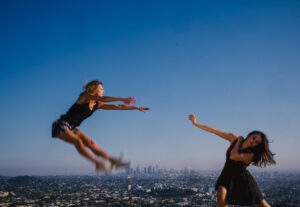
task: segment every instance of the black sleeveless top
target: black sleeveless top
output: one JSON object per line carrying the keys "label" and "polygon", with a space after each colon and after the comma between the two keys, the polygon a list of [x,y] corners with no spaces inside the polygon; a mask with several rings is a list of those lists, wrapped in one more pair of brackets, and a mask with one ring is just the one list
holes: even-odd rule
{"label": "black sleeveless top", "polygon": [[84,120],[90,116],[96,111],[98,104],[98,102],[97,101],[92,110],[90,110],[89,106],[89,102],[86,103],[82,104],[80,104],[76,103],[71,106],[67,113],[61,116],[61,119],[68,122],[71,125],[75,127],[75,126],[79,126],[83,120]]}

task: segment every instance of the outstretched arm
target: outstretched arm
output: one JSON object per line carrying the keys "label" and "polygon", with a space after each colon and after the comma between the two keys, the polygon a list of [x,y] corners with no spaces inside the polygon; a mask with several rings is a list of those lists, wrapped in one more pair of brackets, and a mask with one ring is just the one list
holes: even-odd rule
{"label": "outstretched arm", "polygon": [[143,112],[147,112],[146,111],[151,109],[147,107],[130,106],[128,105],[119,104],[121,105],[114,104],[111,104],[99,103],[98,105],[98,109],[111,110],[139,110]]}
{"label": "outstretched arm", "polygon": [[131,97],[126,98],[116,97],[112,97],[105,96],[101,97],[102,101],[105,102],[110,102],[121,101],[125,103],[125,104],[129,104],[134,103],[136,102],[135,98]]}
{"label": "outstretched arm", "polygon": [[190,120],[192,121],[193,125],[203,130],[207,131],[211,133],[213,133],[231,142],[233,142],[236,138],[237,140],[238,136],[232,133],[222,131],[218,129],[208,126],[197,123],[195,116],[192,114],[190,114],[189,117]]}
{"label": "outstretched arm", "polygon": [[254,156],[254,154],[252,153],[239,153],[239,149],[242,141],[243,139],[243,137],[239,136],[241,137],[238,137],[237,143],[235,145],[232,150],[230,154],[230,159],[231,159],[235,161],[242,161],[246,163],[250,163],[252,160]]}
{"label": "outstretched arm", "polygon": [[134,103],[136,102],[135,98],[131,97],[126,98],[118,97],[112,97],[104,96],[102,97],[94,95],[89,94],[85,92],[83,92],[80,96],[77,102],[84,102],[88,100],[92,100],[104,102],[112,102],[121,101],[125,103],[125,104],[129,104]]}

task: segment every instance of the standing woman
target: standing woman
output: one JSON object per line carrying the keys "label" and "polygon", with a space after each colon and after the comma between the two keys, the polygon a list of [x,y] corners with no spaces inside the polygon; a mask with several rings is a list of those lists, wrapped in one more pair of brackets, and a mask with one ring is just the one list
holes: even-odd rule
{"label": "standing woman", "polygon": [[[109,170],[103,162],[101,162],[86,149],[89,148],[94,154],[102,157],[107,160],[111,162],[111,169],[122,166],[129,166],[129,163],[125,163],[120,160],[115,159],[109,155],[93,141],[79,129],[79,125],[87,118],[93,114],[97,109],[110,110],[139,110],[143,112],[150,109],[145,107],[129,106],[130,103],[135,103],[135,99],[131,97],[127,98],[107,97],[103,96],[104,92],[102,82],[95,80],[88,83],[85,87],[85,91],[81,93],[75,103],[71,107],[66,114],[63,115],[57,120],[52,124],[52,138],[56,137],[66,142],[73,144],[81,155],[85,157],[95,164],[97,170]],[[114,102],[116,101],[121,101],[127,105],[106,104],[106,102]]]}
{"label": "standing woman", "polygon": [[219,207],[224,207],[229,206],[226,204],[241,205],[253,205],[255,204],[259,207],[271,207],[263,198],[263,196],[254,179],[250,173],[246,168],[251,163],[256,166],[263,167],[276,163],[273,158],[274,154],[269,149],[268,138],[263,132],[257,131],[253,131],[244,139],[232,133],[225,132],[214,128],[197,123],[195,116],[192,113],[189,118],[195,126],[201,129],[215,134],[229,141],[231,144],[226,153],[226,162],[222,171],[216,183],[215,188],[217,191],[217,202]]}

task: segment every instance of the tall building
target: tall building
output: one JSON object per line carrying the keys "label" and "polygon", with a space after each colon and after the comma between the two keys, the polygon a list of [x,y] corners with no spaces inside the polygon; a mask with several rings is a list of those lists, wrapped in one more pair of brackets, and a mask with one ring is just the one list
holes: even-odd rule
{"label": "tall building", "polygon": [[150,166],[148,166],[148,174],[152,174],[152,167]]}

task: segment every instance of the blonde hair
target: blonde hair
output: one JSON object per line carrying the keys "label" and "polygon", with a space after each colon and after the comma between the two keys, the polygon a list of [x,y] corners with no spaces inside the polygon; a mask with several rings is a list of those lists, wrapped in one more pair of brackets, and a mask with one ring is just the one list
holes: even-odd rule
{"label": "blonde hair", "polygon": [[102,85],[102,82],[97,80],[92,80],[94,81],[91,81],[86,84],[85,85],[84,87],[87,93],[91,94],[95,94],[97,90],[99,85]]}

